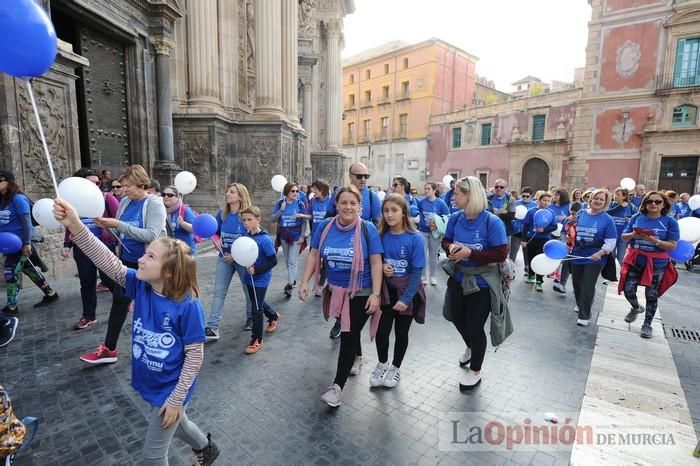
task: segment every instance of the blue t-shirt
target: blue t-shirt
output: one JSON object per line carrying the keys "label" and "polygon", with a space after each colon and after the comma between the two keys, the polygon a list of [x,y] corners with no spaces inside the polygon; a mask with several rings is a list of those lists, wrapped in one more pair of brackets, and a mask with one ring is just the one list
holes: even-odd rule
{"label": "blue t-shirt", "polygon": [[424,238],[416,232],[405,231],[397,236],[389,231],[382,236],[382,244],[384,251],[383,262],[392,266],[394,270],[394,277],[400,277],[410,274],[416,268],[425,268]]}
{"label": "blue t-shirt", "polygon": [[554,227],[555,230],[557,223],[559,223],[556,219],[556,213],[552,220],[548,225],[544,227],[545,231],[542,232],[536,232],[536,227],[534,224],[534,215],[541,209],[537,208],[538,209],[530,209],[523,220],[523,229],[525,226],[529,226],[527,233],[528,241],[533,238],[546,239],[550,239],[551,235],[551,231],[546,231],[550,228]]}
{"label": "blue t-shirt", "polygon": [[[354,228],[346,232],[339,231],[334,225],[330,230],[324,241],[323,247],[319,249],[321,234],[328,223],[335,220],[331,218],[323,221],[316,229],[312,237],[311,248],[319,250],[320,255],[327,265],[327,274],[328,282],[332,285],[345,288],[349,287],[350,273],[354,252],[353,244]],[[364,258],[363,272],[361,282],[361,288],[368,288],[372,286],[371,276],[370,255],[383,253],[382,243],[376,228],[371,222],[365,221],[365,225],[369,242],[368,246],[363,233],[361,239]]]}
{"label": "blue t-shirt", "polygon": [[434,215],[441,216],[450,214],[449,208],[448,208],[446,203],[442,199],[436,198],[433,202],[424,197],[418,204],[420,215],[420,219],[419,230],[427,233],[431,231],[429,227],[431,217]]}
{"label": "blue t-shirt", "polygon": [[619,204],[612,203],[607,211],[607,212],[613,219],[617,233],[617,239],[621,241],[621,236],[627,224],[631,218],[636,213],[636,209],[632,203],[630,203],[625,207]]}
{"label": "blue t-shirt", "polygon": [[196,246],[193,233],[188,232],[180,227],[178,223],[178,218],[181,212],[184,221],[191,224],[195,221],[195,216],[193,210],[188,206],[184,206],[172,213],[168,214],[167,222],[169,221],[175,238],[183,241],[192,249],[193,255],[196,251]]}
{"label": "blue t-shirt", "polygon": [[312,235],[319,223],[325,219],[327,215],[334,215],[335,211],[335,207],[334,202],[330,195],[322,200],[315,196],[310,202],[310,214],[313,216],[312,221]]}
{"label": "blue t-shirt", "polygon": [[[519,234],[522,232],[523,224],[523,219],[515,219],[511,221],[512,229],[512,234]],[[529,210],[537,208],[537,203],[531,199],[528,203],[525,203],[520,199],[515,202],[516,208],[520,205],[524,206]]]}
{"label": "blue t-shirt", "polygon": [[643,196],[633,196],[631,199],[632,205],[633,203],[638,210],[640,206],[643,198]]}
{"label": "blue t-shirt", "polygon": [[674,204],[673,209],[674,219],[677,215],[678,219],[685,218],[690,216],[692,212],[689,205],[686,203],[678,202]]}
{"label": "blue t-shirt", "polygon": [[410,194],[406,194],[405,199],[408,205],[409,211],[410,216],[413,217],[419,216],[420,213],[418,205],[418,202],[414,196]]}
{"label": "blue t-shirt", "polygon": [[[663,241],[678,241],[680,237],[678,222],[674,219],[665,215],[655,219],[650,219],[647,215],[639,213],[634,215],[626,227],[623,233],[630,233],[634,231],[634,228],[641,228],[653,230],[658,238]],[[657,253],[665,251],[653,243],[649,241],[638,239],[632,239],[629,243],[630,247],[637,248],[643,251]],[[663,266],[667,263],[667,259],[654,259],[654,266]],[[640,255],[636,263],[641,266],[646,265],[646,258]]]}
{"label": "blue t-shirt", "polygon": [[308,198],[305,192],[304,192],[300,190],[298,192],[297,199],[302,201],[305,205],[308,205]]}
{"label": "blue t-shirt", "polygon": [[[184,349],[186,345],[205,342],[204,323],[204,312],[199,299],[187,297],[179,302],[155,292],[150,285],[136,278],[136,271],[128,268],[124,295],[134,300],[134,309],[132,335],[132,387],[139,392],[144,400],[155,407],[161,407],[177,385],[183,365],[185,354]],[[194,390],[194,382],[183,403],[187,404]]]}
{"label": "blue t-shirt", "polygon": [[12,201],[5,206],[0,206],[0,232],[8,232],[13,233],[21,239],[24,238],[24,225],[20,217],[30,214],[31,210],[30,203],[26,196],[18,193],[14,195]]}
{"label": "blue t-shirt", "polygon": [[[269,234],[264,230],[262,230],[253,236],[249,233],[246,235],[250,237],[258,244],[258,257],[253,265],[254,269],[264,263],[266,258],[270,256],[276,256],[276,251],[272,240]],[[268,288],[271,281],[272,275],[272,269],[262,274],[257,274],[251,277],[246,268],[246,271],[244,275],[244,280],[246,284],[259,288]]]}
{"label": "blue t-shirt", "polygon": [[[606,239],[617,239],[617,231],[612,217],[604,212],[594,215],[589,214],[587,210],[581,210],[577,215],[576,234],[575,245],[571,254],[575,256],[588,257],[598,252]],[[571,261],[576,265],[597,264],[604,264],[603,260],[597,262],[590,259],[575,259]]]}
{"label": "blue t-shirt", "polygon": [[551,203],[548,208],[554,213],[556,222],[559,222],[565,218],[569,217],[570,213],[569,205],[571,204],[567,203],[560,206]]}
{"label": "blue t-shirt", "polygon": [[489,200],[493,210],[498,210],[507,209],[509,200],[509,196],[505,195],[500,198],[494,195],[495,196],[491,196]]}
{"label": "blue t-shirt", "polygon": [[[360,217],[364,220],[377,222],[381,217],[381,207],[382,203],[379,198],[377,193],[369,190],[369,188],[365,188],[360,192],[361,196],[361,206]],[[371,203],[370,200],[370,195],[371,197]]]}
{"label": "blue t-shirt", "polygon": [[[247,233],[247,232],[243,224],[240,220],[238,213],[230,212],[227,215],[225,221],[222,218],[222,212],[221,210],[217,213],[216,218],[218,225],[218,230],[217,232],[221,238],[222,252],[230,254],[231,246],[235,240]],[[222,256],[221,252],[218,256]]]}
{"label": "blue t-shirt", "polygon": [[[124,210],[119,218],[120,221],[137,228],[144,228],[143,209],[147,198],[139,200],[131,200]],[[121,248],[121,259],[131,262],[136,262],[144,255],[146,244],[130,237],[124,234],[119,234],[124,247]]]}
{"label": "blue t-shirt", "polygon": [[[481,251],[503,245],[507,244],[507,238],[504,224],[497,216],[487,211],[484,211],[474,219],[468,219],[464,212],[457,212],[452,214],[447,224],[445,232],[445,238],[449,241],[466,246],[476,251]],[[460,265],[473,267],[480,265],[468,258],[460,261]],[[477,282],[479,287],[484,288],[488,288],[488,286],[481,276],[477,276]],[[456,272],[454,279],[460,283],[464,275],[460,272]]]}
{"label": "blue t-shirt", "polygon": [[[285,208],[278,220],[278,226],[284,228],[292,228],[296,227],[301,228],[304,220],[303,218],[295,218],[294,214],[306,214],[306,205],[299,199],[298,199],[291,203],[287,203],[284,199],[276,203],[273,210],[273,215],[280,211],[282,202],[286,202]],[[300,235],[292,235],[297,237],[291,238],[295,241],[298,240]]]}

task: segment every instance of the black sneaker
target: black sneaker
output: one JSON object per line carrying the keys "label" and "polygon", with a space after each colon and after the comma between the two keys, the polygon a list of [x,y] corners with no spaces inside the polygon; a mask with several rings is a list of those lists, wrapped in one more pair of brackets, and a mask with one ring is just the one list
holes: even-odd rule
{"label": "black sneaker", "polygon": [[642,312],[641,308],[632,308],[629,312],[624,318],[625,322],[630,323],[634,322],[637,318],[638,314]]}
{"label": "black sneaker", "polygon": [[8,344],[14,339],[17,326],[18,326],[18,317],[9,317],[9,321],[0,329],[0,347],[4,347]]}
{"label": "black sneaker", "polygon": [[8,316],[17,316],[18,314],[18,307],[16,306],[12,307],[8,306],[5,306],[2,310],[2,312]]}
{"label": "black sneaker", "polygon": [[293,287],[291,284],[287,284],[284,289],[284,294],[287,296],[285,297],[291,298],[293,291]]}
{"label": "black sneaker", "polygon": [[55,291],[53,295],[44,295],[44,296],[41,301],[32,307],[36,308],[44,307],[58,300],[59,296]]}
{"label": "black sneaker", "polygon": [[244,330],[252,330],[253,324],[253,320],[252,318],[248,318],[244,327]]}
{"label": "black sneaker", "polygon": [[335,339],[340,337],[341,333],[341,324],[339,319],[337,319],[334,324],[330,332],[329,336],[331,339]]}
{"label": "black sneaker", "polygon": [[215,341],[219,339],[220,338],[219,334],[218,329],[213,329],[209,327],[205,327],[205,337],[207,342],[211,341]]}
{"label": "black sneaker", "polygon": [[216,459],[220,453],[219,449],[217,445],[211,441],[211,434],[207,432],[208,445],[204,448],[200,450],[192,449],[196,466],[208,466],[212,464]]}
{"label": "black sneaker", "polygon": [[650,325],[644,324],[641,329],[640,336],[643,338],[648,339],[652,338],[652,328]]}

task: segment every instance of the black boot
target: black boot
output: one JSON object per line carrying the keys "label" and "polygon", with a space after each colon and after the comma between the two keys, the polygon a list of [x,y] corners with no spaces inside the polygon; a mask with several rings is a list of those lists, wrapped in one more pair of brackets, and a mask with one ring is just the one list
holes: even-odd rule
{"label": "black boot", "polygon": [[207,432],[208,445],[204,448],[200,450],[192,449],[195,457],[195,466],[208,466],[212,464],[219,455],[220,453],[219,449],[216,444],[211,441],[211,434]]}

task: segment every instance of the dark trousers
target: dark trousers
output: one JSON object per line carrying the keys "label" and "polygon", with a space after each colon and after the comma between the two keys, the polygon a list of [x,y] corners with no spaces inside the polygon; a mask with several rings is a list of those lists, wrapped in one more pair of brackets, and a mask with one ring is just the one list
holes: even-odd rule
{"label": "dark trousers", "polygon": [[103,272],[98,270],[94,263],[77,247],[73,247],[73,255],[78,271],[82,304],[82,316],[94,321],[96,317],[97,295],[96,288],[98,271],[103,284],[111,290],[115,287],[115,283]]}
{"label": "dark trousers", "polygon": [[[645,294],[646,304],[644,325],[651,325],[658,306],[658,287],[667,265],[659,266],[655,265],[653,269],[653,276],[651,286],[645,288]],[[625,297],[634,308],[639,308],[639,304],[636,293],[644,268],[636,265],[630,265],[625,283],[624,292]]]}
{"label": "dark trousers", "polygon": [[252,332],[252,339],[262,339],[263,327],[263,314],[271,321],[277,320],[278,316],[276,312],[265,302],[265,297],[267,288],[254,287],[250,285],[246,285],[250,297],[252,302],[252,314],[253,324],[251,334]]}
{"label": "dark trousers", "polygon": [[579,319],[586,320],[590,320],[591,316],[591,308],[594,300],[596,283],[603,266],[602,260],[600,264],[594,264],[578,265],[569,263],[576,302],[579,309]]}
{"label": "dark trousers", "polygon": [[[128,310],[131,300],[123,294],[123,288],[120,286],[114,286],[112,289],[112,304],[109,316],[107,333],[104,344],[110,350],[115,350],[118,342],[119,335],[122,329],[128,313]],[[130,268],[134,269],[138,268],[138,263],[122,260],[122,264]]]}
{"label": "dark trousers", "polygon": [[[533,274],[533,272],[530,265],[533,258],[539,254],[543,253],[543,249],[544,245],[548,240],[545,238],[536,238],[532,237],[527,243],[527,269],[531,277]],[[544,278],[543,275],[537,274],[536,279],[537,283],[542,283]]]}
{"label": "dark trousers", "polygon": [[465,343],[472,350],[470,368],[474,371],[480,371],[483,363],[487,346],[487,339],[484,327],[490,313],[490,289],[483,287],[479,292],[464,296],[461,284],[451,278],[447,281],[447,293],[453,306],[451,310],[452,322],[462,337]]}
{"label": "dark trousers", "polygon": [[567,283],[570,276],[570,265],[571,265],[569,261],[564,261],[561,266],[560,273],[560,278],[559,282],[565,287]]}
{"label": "dark trousers", "polygon": [[396,367],[399,368],[406,353],[409,341],[408,334],[413,318],[411,314],[401,314],[392,309],[390,305],[382,308],[382,314],[380,319],[376,336],[376,345],[378,358],[381,363],[386,363],[388,359],[389,339],[392,327],[394,327],[395,335],[394,351],[392,364]]}
{"label": "dark trousers", "polygon": [[350,301],[350,315],[351,323],[349,332],[342,332],[338,360],[336,375],[334,383],[343,388],[346,382],[355,359],[360,344],[361,332],[366,322],[370,316],[366,312],[365,306],[369,296],[354,297]]}

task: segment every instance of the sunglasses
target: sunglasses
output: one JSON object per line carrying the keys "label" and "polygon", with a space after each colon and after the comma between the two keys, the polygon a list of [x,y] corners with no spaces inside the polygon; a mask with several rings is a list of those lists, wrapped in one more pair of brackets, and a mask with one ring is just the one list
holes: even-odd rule
{"label": "sunglasses", "polygon": [[646,201],[647,204],[651,204],[660,205],[664,203],[664,201],[662,200],[654,200],[650,199]]}
{"label": "sunglasses", "polygon": [[111,189],[113,190],[116,189],[120,189],[123,187],[120,185],[112,185]]}
{"label": "sunglasses", "polygon": [[370,178],[370,174],[357,174],[351,173],[352,176],[354,176],[359,179],[368,179]]}
{"label": "sunglasses", "polygon": [[521,198],[529,198],[532,196],[528,195],[521,195]]}
{"label": "sunglasses", "polygon": [[294,193],[296,193],[300,191],[293,189],[289,192]]}
{"label": "sunglasses", "polygon": [[161,193],[161,196],[164,197],[172,198],[177,196],[176,194],[172,193]]}
{"label": "sunglasses", "polygon": [[507,187],[503,186],[495,185],[494,188],[497,189],[504,189]]}

